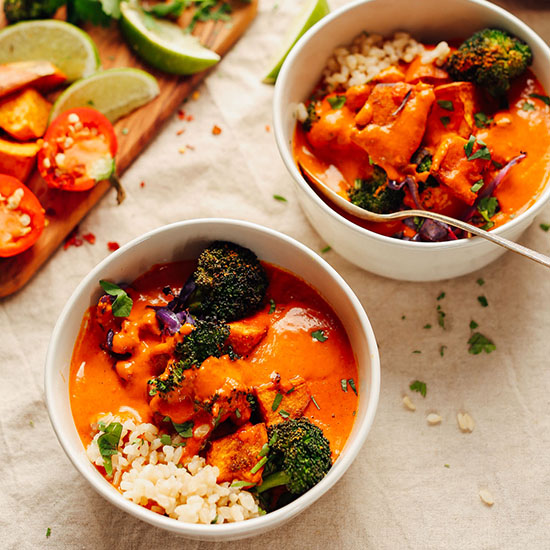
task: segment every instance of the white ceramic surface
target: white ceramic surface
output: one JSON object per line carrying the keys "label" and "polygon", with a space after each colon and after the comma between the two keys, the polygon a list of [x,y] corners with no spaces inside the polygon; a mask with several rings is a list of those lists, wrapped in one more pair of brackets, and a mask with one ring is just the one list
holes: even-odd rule
{"label": "white ceramic surface", "polygon": [[[346,283],[327,262],[302,244],[278,232],[247,222],[219,219],[199,219],[181,222],[162,227],[132,241],[105,259],[88,274],[75,290],[60,315],[53,332],[47,354],[45,372],[45,392],[50,419],[61,445],[74,465],[96,491],[113,504],[146,522],[190,538],[205,540],[230,540],[257,535],[282,524],[306,508],[333,486],[351,464],[363,445],[373,421],[378,401],[380,382],[380,371],[378,349],[372,329],[360,302]],[[251,249],[263,260],[282,267],[297,274],[317,289],[332,307],[345,327],[357,359],[360,394],[359,405],[353,430],[343,451],[325,478],[303,496],[281,509],[261,517],[237,523],[217,525],[200,525],[188,524],[154,513],[127,500],[104,479],[86,457],[85,450],[74,425],[70,407],[68,382],[71,357],[83,315],[87,308],[96,303],[102,293],[98,283],[100,279],[119,281],[131,281],[157,263],[196,258],[202,249],[210,242],[217,239],[230,240]]]}
{"label": "white ceramic surface", "polygon": [[[300,203],[310,222],[329,245],[348,260],[369,271],[391,278],[414,281],[433,281],[463,275],[483,267],[503,254],[504,249],[477,237],[471,239],[440,243],[407,242],[380,235],[356,225],[337,213],[319,198],[304,179],[295,164],[292,153],[292,138],[295,125],[295,106],[307,98],[318,81],[326,61],[336,46],[347,44],[358,34],[364,30],[385,35],[401,30],[409,32],[417,39],[432,42],[467,36],[487,26],[503,28],[523,39],[531,46],[534,56],[533,70],[546,90],[550,92],[550,50],[541,38],[525,24],[502,8],[483,0],[364,0],[347,5],[325,17],[303,36],[287,57],[277,80],[274,98],[274,129],[278,148],[285,164],[293,178]],[[537,202],[528,210],[494,232],[513,240],[518,239],[550,197],[550,186],[547,185]]]}

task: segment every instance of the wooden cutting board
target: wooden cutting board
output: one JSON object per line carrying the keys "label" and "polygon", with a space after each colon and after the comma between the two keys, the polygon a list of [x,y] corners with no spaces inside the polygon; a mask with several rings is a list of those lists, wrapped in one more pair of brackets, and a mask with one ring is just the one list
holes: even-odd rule
{"label": "wooden cutting board", "polygon": [[[117,171],[120,176],[161,128],[163,124],[191,93],[209,71],[186,77],[181,77],[165,74],[148,67],[137,58],[123,40],[117,26],[113,24],[109,29],[91,26],[84,27],[98,47],[103,68],[122,67],[134,67],[146,70],[157,78],[161,92],[155,100],[118,121],[115,125],[119,146],[117,157]],[[106,182],[100,183],[88,192],[66,192],[49,189],[36,171],[26,184],[36,194],[47,213],[48,225],[35,245],[23,253],[11,258],[0,259],[0,298],[9,295],[23,287],[40,267],[60,245],[71,231],[106,192],[111,186]],[[193,33],[207,46],[223,56],[241,36],[255,17],[257,10],[257,0],[253,0],[248,5],[234,0],[231,21],[211,21],[198,23]],[[179,22],[182,26],[186,25],[192,14],[188,12],[182,15]],[[0,8],[0,29],[7,23]]]}

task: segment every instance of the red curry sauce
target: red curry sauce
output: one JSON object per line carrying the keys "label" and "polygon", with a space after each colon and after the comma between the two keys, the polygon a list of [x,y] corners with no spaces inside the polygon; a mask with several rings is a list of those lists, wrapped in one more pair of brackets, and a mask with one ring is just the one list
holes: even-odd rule
{"label": "red curry sauce", "polygon": [[[487,163],[479,168],[479,176],[488,184],[501,166],[521,152],[527,153],[527,157],[509,171],[503,182],[492,195],[498,199],[500,209],[491,220],[498,227],[528,209],[540,196],[550,175],[550,106],[530,94],[546,95],[542,86],[530,70],[513,82],[507,96],[508,108],[503,108],[476,89],[468,101],[461,102],[462,91],[452,94],[450,90],[445,91],[445,86],[462,84],[473,89],[473,84],[452,82],[440,68],[432,67],[439,80],[410,79],[415,60],[409,66],[403,65],[397,70],[387,70],[371,83],[329,93],[316,103],[317,120],[307,133],[299,122],[294,133],[293,151],[297,163],[306,166],[329,187],[347,199],[347,190],[351,188],[356,178],[367,178],[373,173],[367,152],[382,159],[406,147],[411,136],[419,133],[424,136],[421,145],[435,156],[438,144],[450,135],[465,140],[471,134],[488,145],[494,164]],[[383,143],[383,151],[377,151],[373,145],[377,136],[365,143],[362,120],[369,95],[377,84],[390,87],[406,84],[416,85],[412,98],[435,92],[435,98],[426,98],[431,105],[427,121],[418,111],[426,108],[426,101],[415,104],[410,100],[399,116],[391,112],[397,120],[407,108],[410,119],[400,128],[393,121],[391,130],[380,121],[381,133],[388,132],[384,139],[376,143]],[[464,216],[476,197],[468,191],[474,179],[461,189],[453,184],[452,176],[445,182],[420,194],[420,200],[424,208],[459,218]],[[337,208],[318,192],[321,198],[342,215],[361,226],[389,237],[403,230],[406,236],[409,230],[401,221],[383,223],[370,223],[351,216]],[[412,167],[395,160],[393,167],[390,163],[383,166],[390,178],[402,179]],[[342,94],[346,96],[346,104],[335,110],[326,99]],[[487,125],[474,123],[474,115],[481,112],[493,121]],[[450,112],[440,106],[442,100],[453,100],[454,112]],[[403,206],[415,208],[410,193],[406,190]],[[396,82],[394,74],[400,70],[406,76],[404,82]],[[383,99],[376,98],[369,107],[376,109],[377,105],[383,109]],[[415,180],[425,179],[414,173]],[[415,125],[423,117],[424,123]],[[462,145],[456,148],[461,152]],[[454,117],[462,119],[455,122]]]}
{"label": "red curry sauce", "polygon": [[[342,390],[341,379],[353,379],[359,392],[356,361],[344,328],[332,309],[313,288],[293,274],[269,264],[264,264],[270,282],[264,309],[244,321],[248,323],[268,323],[268,333],[247,358],[231,361],[225,356],[217,360],[222,368],[211,372],[220,373],[206,380],[200,391],[211,393],[222,384],[225,375],[236,368],[246,385],[252,387],[269,382],[272,372],[279,373],[283,381],[300,374],[307,382],[311,393],[319,407],[312,401],[303,414],[320,427],[330,442],[333,460],[339,455],[353,426],[358,398],[349,385],[347,393]],[[128,406],[138,412],[143,422],[154,422],[147,380],[160,373],[155,361],[166,358],[174,344],[168,337],[147,330],[147,326],[156,323],[154,312],[148,305],[163,306],[173,297],[162,292],[168,285],[176,295],[195,266],[195,262],[177,262],[156,266],[136,280],[127,291],[134,302],[128,321],[139,338],[138,352],[134,352],[130,360],[116,362],[102,347],[106,338],[94,306],[86,312],[74,350],[71,364],[69,385],[72,413],[79,434],[84,444],[89,444],[92,438],[90,424],[108,412],[115,414],[126,411]],[[324,342],[313,339],[311,332],[321,329],[327,338]],[[275,310],[270,314],[271,301],[275,304]],[[132,329],[126,331],[127,338],[131,338]],[[178,420],[172,413],[172,420]]]}

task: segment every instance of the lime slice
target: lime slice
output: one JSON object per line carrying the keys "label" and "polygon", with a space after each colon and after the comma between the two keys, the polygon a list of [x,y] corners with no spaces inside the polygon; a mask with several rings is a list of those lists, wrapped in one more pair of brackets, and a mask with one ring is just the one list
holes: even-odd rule
{"label": "lime slice", "polygon": [[331,11],[326,0],[307,0],[301,10],[291,22],[289,27],[283,39],[281,47],[273,57],[269,65],[273,67],[262,81],[265,83],[274,84],[284,61],[296,43],[306,31]]}
{"label": "lime slice", "polygon": [[202,46],[197,38],[184,32],[179,26],[174,23],[156,18],[146,13],[137,6],[123,1],[120,5],[121,13],[120,26],[125,39],[139,56],[152,66],[166,72],[176,74],[191,74],[202,71],[215,64],[220,60],[220,56],[214,52]]}
{"label": "lime slice", "polygon": [[49,61],[59,68],[67,77],[70,82],[90,75],[97,71],[100,64],[97,48],[88,34],[72,24],[56,20],[39,20],[16,23],[0,30],[0,64],[21,61],[45,60]]}
{"label": "lime slice", "polygon": [[127,68],[115,68],[98,72],[87,78],[79,80],[67,88],[58,98],[52,108],[50,115],[50,121],[66,110],[77,107],[90,106],[102,112],[111,122],[115,121],[155,98],[159,93],[159,88],[156,79],[148,73],[139,69]]}

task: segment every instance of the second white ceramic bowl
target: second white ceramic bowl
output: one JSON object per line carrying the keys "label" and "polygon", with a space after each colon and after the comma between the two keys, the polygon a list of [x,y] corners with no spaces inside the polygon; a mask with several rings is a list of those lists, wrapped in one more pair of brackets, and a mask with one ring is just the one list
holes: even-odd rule
{"label": "second white ceramic bowl", "polygon": [[[346,259],[367,270],[391,278],[413,281],[432,281],[464,275],[485,266],[503,254],[504,249],[477,237],[450,242],[432,243],[402,241],[381,235],[360,227],[337,213],[316,194],[302,176],[294,161],[292,147],[296,106],[307,99],[318,81],[327,60],[337,46],[348,44],[363,30],[388,36],[397,31],[406,31],[419,40],[433,42],[466,37],[487,26],[503,28],[527,42],[535,55],[532,69],[546,90],[550,92],[550,49],[536,33],[516,17],[494,4],[481,0],[362,0],[346,6],[328,15],[303,36],[286,59],[277,80],[273,108],[275,136],[280,153],[286,166],[293,178],[300,203],[309,221],[328,244]],[[550,185],[544,191],[533,206],[494,232],[512,240],[518,239],[550,197]]]}
{"label": "second white ceramic bowl", "polygon": [[[347,284],[330,265],[308,248],[287,236],[255,224],[233,220],[215,219],[197,219],[162,227],[132,241],[105,259],[87,275],[74,292],[61,313],[53,332],[48,350],[45,369],[45,390],[49,416],[60,443],[73,464],[95,490],[115,506],[150,524],[191,538],[205,540],[230,540],[257,535],[280,525],[308,507],[333,486],[349,467],[361,449],[372,424],[377,406],[380,386],[380,369],[377,345],[370,324],[361,304]],[[200,525],[184,523],[155,513],[124,498],[98,471],[88,459],[74,424],[70,406],[69,373],[73,349],[85,310],[96,303],[101,294],[98,280],[132,281],[155,264],[194,258],[213,240],[230,240],[251,249],[263,260],[293,272],[316,288],[337,314],[346,330],[357,361],[359,384],[359,404],[353,429],[343,451],[324,479],[309,491],[293,502],[278,510],[260,517],[236,523],[216,525]]]}

